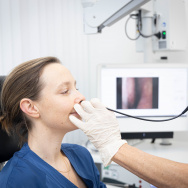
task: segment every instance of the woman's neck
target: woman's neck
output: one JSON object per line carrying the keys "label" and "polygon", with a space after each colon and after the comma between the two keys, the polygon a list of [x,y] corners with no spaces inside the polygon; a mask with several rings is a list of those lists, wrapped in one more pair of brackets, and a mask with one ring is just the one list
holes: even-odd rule
{"label": "woman's neck", "polygon": [[53,166],[60,160],[61,156],[61,144],[65,133],[60,133],[62,132],[58,130],[54,130],[44,129],[41,131],[33,129],[29,131],[28,138],[28,144],[31,150],[34,152],[41,158],[45,161]]}

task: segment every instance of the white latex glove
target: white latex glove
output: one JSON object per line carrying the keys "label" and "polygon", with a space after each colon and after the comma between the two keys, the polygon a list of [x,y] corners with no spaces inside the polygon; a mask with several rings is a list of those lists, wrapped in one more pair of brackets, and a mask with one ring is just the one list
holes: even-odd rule
{"label": "white latex glove", "polygon": [[88,101],[83,101],[82,100],[81,105],[77,104],[73,105],[76,111],[81,117],[83,121],[79,120],[75,116],[71,115],[69,117],[70,121],[83,131],[88,137],[89,139],[93,144],[99,151],[102,160],[105,166],[109,165],[111,162],[112,157],[114,156],[121,146],[125,143],[127,143],[126,141],[121,139],[121,137],[118,122],[116,118],[114,113],[106,109],[106,107],[101,103],[100,103],[99,99],[94,98],[90,102]]}

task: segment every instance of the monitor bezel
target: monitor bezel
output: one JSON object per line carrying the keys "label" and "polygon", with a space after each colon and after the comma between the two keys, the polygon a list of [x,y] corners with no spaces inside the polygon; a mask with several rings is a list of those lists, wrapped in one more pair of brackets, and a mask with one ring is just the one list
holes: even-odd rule
{"label": "monitor bezel", "polygon": [[[120,131],[123,133],[148,133],[161,132],[165,133],[179,131],[188,131],[188,117],[186,116],[167,122],[157,123],[146,122],[139,120],[132,119],[127,117],[117,117],[120,127]],[[186,63],[163,63],[165,64],[159,63],[154,63],[130,64],[108,64],[102,63],[104,64],[99,64],[97,70],[97,79],[98,77],[97,84],[97,95],[100,100],[101,96],[101,70],[105,68],[186,68],[188,73],[188,64]],[[168,117],[166,117],[148,117],[151,119],[164,119]],[[187,93],[188,91],[188,86],[186,89]],[[187,103],[188,101],[188,96],[187,98]],[[125,126],[123,125],[128,124]],[[183,108],[182,111],[184,110]]]}

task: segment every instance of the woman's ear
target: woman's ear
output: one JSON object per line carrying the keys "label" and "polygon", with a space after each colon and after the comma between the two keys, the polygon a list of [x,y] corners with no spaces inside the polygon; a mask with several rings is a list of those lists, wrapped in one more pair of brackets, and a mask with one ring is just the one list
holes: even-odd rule
{"label": "woman's ear", "polygon": [[35,105],[33,101],[27,98],[25,98],[21,100],[20,103],[20,107],[22,111],[30,117],[36,118],[40,117],[39,111],[37,107]]}

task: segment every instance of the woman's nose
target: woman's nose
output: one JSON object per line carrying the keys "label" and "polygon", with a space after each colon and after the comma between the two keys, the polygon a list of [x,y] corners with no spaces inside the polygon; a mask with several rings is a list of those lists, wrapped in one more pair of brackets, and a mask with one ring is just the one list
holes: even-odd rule
{"label": "woman's nose", "polygon": [[85,98],[83,94],[82,94],[78,91],[76,92],[78,92],[74,102],[76,103],[74,104],[79,103],[77,104],[82,103],[80,102],[85,100]]}

